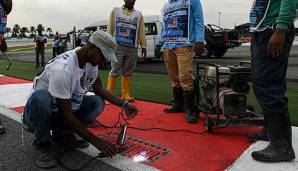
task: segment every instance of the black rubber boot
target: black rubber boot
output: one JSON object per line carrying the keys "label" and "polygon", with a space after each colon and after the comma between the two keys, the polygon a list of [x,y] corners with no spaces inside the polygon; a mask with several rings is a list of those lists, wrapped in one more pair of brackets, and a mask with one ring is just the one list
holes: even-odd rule
{"label": "black rubber boot", "polygon": [[291,126],[290,116],[288,112],[287,114],[282,116],[283,117],[282,121],[283,119],[283,132],[287,135],[289,135],[285,137],[292,147],[292,126],[291,128],[292,124]]}
{"label": "black rubber boot", "polygon": [[252,141],[261,141],[259,140],[264,141],[269,141],[269,137],[268,133],[267,128],[268,127],[264,126],[263,127],[260,131],[256,133],[252,133],[247,135]]}
{"label": "black rubber boot", "polygon": [[173,95],[174,99],[171,107],[164,109],[164,112],[167,113],[174,113],[181,112],[185,111],[183,109],[183,91],[181,87],[174,87],[173,90]]}
{"label": "black rubber boot", "polygon": [[197,123],[198,121],[198,115],[195,109],[194,104],[194,92],[192,91],[183,91],[184,101],[184,103],[185,117],[188,123]]}
{"label": "black rubber boot", "polygon": [[286,125],[286,117],[282,115],[271,115],[273,116],[268,116],[268,131],[270,139],[270,143],[269,144],[265,149],[258,151],[256,151],[252,152],[252,158],[258,161],[271,162],[291,161],[296,158],[295,157],[295,153],[293,149],[289,131],[284,131],[289,128],[290,124]]}

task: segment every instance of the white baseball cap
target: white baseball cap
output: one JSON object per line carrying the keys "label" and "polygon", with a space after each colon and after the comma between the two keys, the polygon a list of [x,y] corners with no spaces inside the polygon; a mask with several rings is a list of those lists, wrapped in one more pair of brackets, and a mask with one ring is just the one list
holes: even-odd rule
{"label": "white baseball cap", "polygon": [[90,43],[94,45],[100,49],[104,57],[109,61],[114,62],[118,62],[117,58],[115,54],[115,51],[117,44],[114,37],[108,33],[101,30],[97,29],[90,37],[88,41]]}

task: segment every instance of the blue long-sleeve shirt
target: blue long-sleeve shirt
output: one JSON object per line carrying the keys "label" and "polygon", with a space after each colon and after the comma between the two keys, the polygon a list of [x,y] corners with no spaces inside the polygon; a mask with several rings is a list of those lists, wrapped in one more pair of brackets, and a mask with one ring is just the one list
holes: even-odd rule
{"label": "blue long-sleeve shirt", "polygon": [[[164,47],[162,48],[171,49],[181,47],[190,46],[194,46],[194,43],[199,42],[204,42],[205,33],[204,22],[203,12],[200,0],[190,0],[190,10],[189,29],[189,38],[190,44],[186,43],[170,43],[162,42],[161,37],[159,39],[158,45],[160,45]],[[162,24],[162,30],[160,35],[163,35],[165,28],[164,24]],[[168,0],[168,1],[170,4],[172,0]]]}
{"label": "blue long-sleeve shirt", "polygon": [[4,37],[5,30],[7,22],[7,18],[4,10],[1,4],[0,5],[0,36]]}

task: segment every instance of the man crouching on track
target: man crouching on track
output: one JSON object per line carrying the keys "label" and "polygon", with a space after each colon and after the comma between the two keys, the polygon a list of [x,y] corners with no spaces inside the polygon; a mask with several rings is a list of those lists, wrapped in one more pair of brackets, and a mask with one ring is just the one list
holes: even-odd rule
{"label": "man crouching on track", "polygon": [[[34,84],[25,107],[24,114],[24,122],[34,134],[34,144],[36,152],[36,164],[42,168],[48,168],[56,166],[57,162],[52,153],[52,143],[62,145],[73,148],[85,148],[89,145],[85,140],[91,143],[99,150],[107,156],[112,156],[118,153],[114,145],[99,138],[94,135],[85,128],[85,125],[92,123],[95,119],[103,110],[105,105],[104,99],[118,106],[123,106],[130,120],[137,114],[137,108],[112,94],[102,87],[101,80],[98,73],[98,67],[97,65],[108,61],[117,62],[115,51],[116,44],[115,40],[112,36],[105,32],[98,30],[91,35],[88,42],[84,47],[71,50],[49,61],[45,68],[34,80]],[[94,90],[95,95],[91,96],[85,96],[89,86]],[[77,140],[73,132],[81,136],[84,140]],[[50,130],[54,133],[50,136]]]}

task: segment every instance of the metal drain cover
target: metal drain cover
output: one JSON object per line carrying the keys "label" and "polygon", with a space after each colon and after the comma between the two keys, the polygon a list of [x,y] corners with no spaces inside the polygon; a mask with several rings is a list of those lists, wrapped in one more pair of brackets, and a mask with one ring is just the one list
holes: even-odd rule
{"label": "metal drain cover", "polygon": [[[131,158],[139,162],[143,162],[148,163],[155,161],[166,155],[170,153],[170,150],[166,148],[146,141],[141,139],[129,136],[126,136],[126,138],[124,146],[124,151],[119,154],[121,155],[130,158]],[[106,133],[108,134],[99,135],[99,137],[114,144],[116,144],[118,136],[118,134],[116,133]]]}

